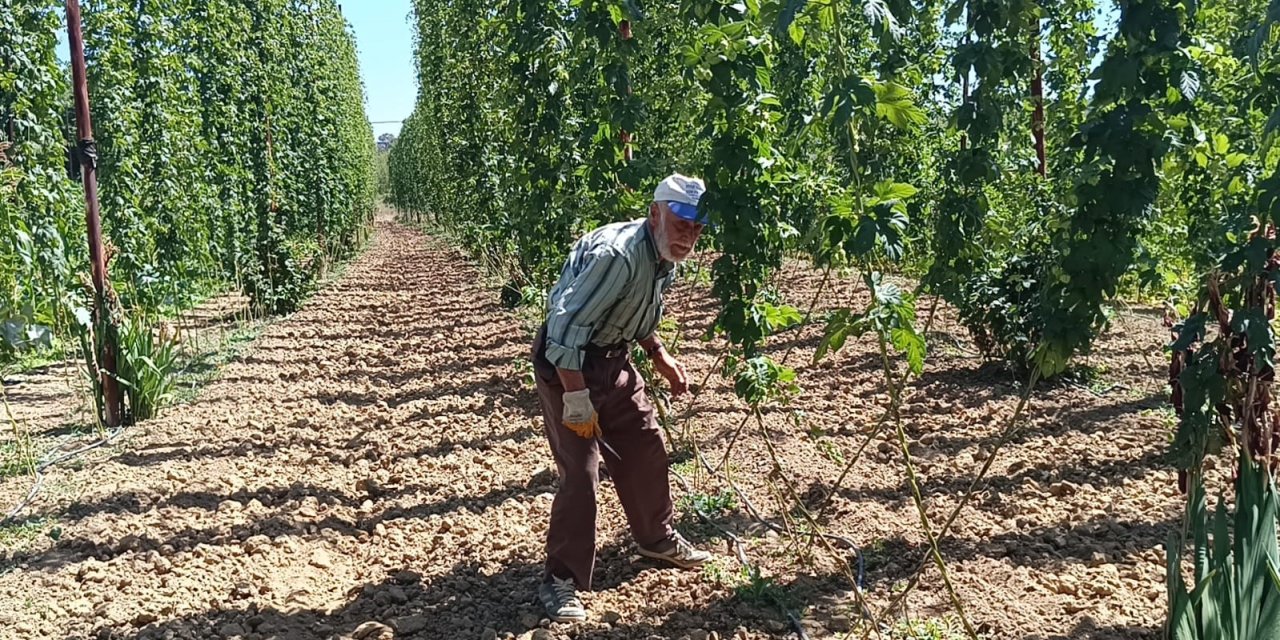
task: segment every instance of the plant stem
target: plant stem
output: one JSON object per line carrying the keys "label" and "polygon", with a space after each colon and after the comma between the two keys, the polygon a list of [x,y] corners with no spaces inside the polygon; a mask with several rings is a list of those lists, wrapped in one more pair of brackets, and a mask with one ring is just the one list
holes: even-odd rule
{"label": "plant stem", "polygon": [[[863,454],[867,446],[878,436],[891,414],[891,408],[886,408],[878,419],[875,427],[863,442],[856,453],[845,466],[837,480],[825,498],[819,510],[818,519],[822,519],[846,477]],[[926,322],[924,333],[925,337],[930,332],[935,318],[939,297],[934,295],[930,310],[929,318]],[[911,374],[909,368],[903,372],[898,382],[898,388],[904,388]]]}
{"label": "plant stem", "polygon": [[890,407],[894,417],[899,442],[907,472],[907,479],[912,492],[912,497],[918,512],[922,529],[927,539],[933,557],[953,605],[963,625],[971,640],[978,640],[977,635],[966,615],[963,604],[950,578],[945,561],[939,549],[938,539],[934,536],[917,478],[901,416],[899,388],[894,385],[894,378],[884,335],[880,333],[878,341],[886,383],[890,385]]}
{"label": "plant stem", "polygon": [[[959,503],[955,506],[936,536],[938,541],[944,540],[958,516],[976,492],[977,487],[985,477],[1001,448],[1010,441],[1018,433],[1018,422],[1028,403],[1040,376],[1038,371],[1033,371],[1028,384],[1001,438],[985,461],[977,476],[973,479]],[[883,622],[886,617],[899,607],[906,597],[918,583],[922,566],[926,560],[922,558],[917,564],[917,569],[905,588],[887,606],[878,622]]]}

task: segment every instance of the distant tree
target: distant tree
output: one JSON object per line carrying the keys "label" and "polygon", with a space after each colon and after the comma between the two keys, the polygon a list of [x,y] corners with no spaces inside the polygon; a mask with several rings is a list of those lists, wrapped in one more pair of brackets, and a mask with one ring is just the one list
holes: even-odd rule
{"label": "distant tree", "polygon": [[377,147],[379,151],[385,152],[389,151],[397,139],[396,135],[389,133],[384,133],[377,138]]}

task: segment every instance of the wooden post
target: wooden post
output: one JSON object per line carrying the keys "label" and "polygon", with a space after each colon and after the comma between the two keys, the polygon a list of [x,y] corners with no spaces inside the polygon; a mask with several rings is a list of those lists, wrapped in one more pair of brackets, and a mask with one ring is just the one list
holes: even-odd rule
{"label": "wooden post", "polygon": [[[971,72],[971,68],[965,68],[961,76],[962,92],[961,108],[966,107],[969,101],[970,91],[969,77]],[[968,138],[966,130],[962,130],[960,134],[960,150],[965,152],[968,148]],[[970,42],[967,33],[963,40],[966,45]]]}
{"label": "wooden post", "polygon": [[77,133],[77,144],[82,170],[86,204],[86,219],[91,268],[91,278],[94,291],[94,335],[98,357],[98,367],[103,396],[103,420],[107,427],[117,427],[123,422],[123,405],[117,378],[115,332],[108,302],[107,264],[101,237],[101,223],[97,191],[96,169],[97,157],[90,112],[79,0],[66,0],[66,11],[70,48]]}
{"label": "wooden post", "polygon": [[[633,159],[633,155],[632,140],[630,132],[623,130],[621,133],[621,141],[623,145],[623,155],[625,163],[630,163]],[[619,24],[619,33],[621,38],[624,42],[629,40],[633,37],[630,20],[622,20]],[[628,77],[628,82],[626,88],[627,95],[630,96],[632,92]]]}
{"label": "wooden post", "polygon": [[1039,18],[1033,18],[1031,56],[1033,67],[1033,78],[1031,90],[1034,107],[1032,125],[1038,161],[1038,171],[1041,177],[1047,177],[1047,163],[1045,133],[1045,120],[1043,78],[1043,65],[1040,51],[1041,47],[1041,31]]}

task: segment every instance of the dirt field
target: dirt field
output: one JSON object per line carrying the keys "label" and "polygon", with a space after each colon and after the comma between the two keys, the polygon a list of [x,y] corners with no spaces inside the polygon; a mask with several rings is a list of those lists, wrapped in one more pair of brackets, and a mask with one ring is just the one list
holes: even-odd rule
{"label": "dirt field", "polygon": [[[808,547],[767,532],[735,504],[716,503],[727,486],[684,460],[673,467],[695,483],[702,504],[727,507],[717,517],[739,535],[770,581],[747,585],[726,543],[680,508],[689,536],[719,553],[714,567],[693,573],[658,567],[634,554],[611,484],[603,483],[596,590],[585,597],[592,618],[582,625],[546,624],[533,602],[549,508],[557,482],[528,380],[529,329],[461,257],[415,230],[382,220],[372,247],[298,313],[273,324],[191,402],[132,429],[122,445],[50,471],[47,486],[19,523],[0,533],[0,638],[636,638],[794,638],[794,626],[764,601],[775,596],[789,601],[809,637],[832,637],[859,624],[847,581],[823,549],[810,569],[798,560]],[[1093,382],[1042,387],[1034,396],[1025,430],[1000,452],[982,488],[941,547],[970,618],[989,638],[1156,638],[1164,615],[1163,542],[1181,520],[1175,476],[1160,462],[1171,427],[1163,389],[1165,331],[1152,318],[1122,313],[1115,329],[1086,362],[1098,372]],[[966,335],[942,309],[932,329],[927,367],[906,398],[907,427],[932,519],[945,519],[1004,430],[1022,390],[969,351]],[[813,506],[823,501],[842,468],[830,452],[852,456],[883,410],[886,391],[874,343],[854,341],[816,366],[810,363],[821,325],[777,337],[769,349],[778,359],[791,348],[804,392],[791,406],[771,408],[765,416],[790,481]],[[831,502],[825,526],[863,548],[866,596],[877,611],[912,574],[926,547],[895,438],[888,430],[871,443]],[[724,379],[714,375],[696,400],[677,399],[672,410],[712,463],[719,461],[745,413]],[[670,297],[668,313],[682,324],[681,357],[697,381],[714,365],[722,345],[698,341],[716,307],[706,291],[685,283]],[[752,423],[733,446],[728,469],[758,508],[782,524],[764,436]],[[898,619],[944,617],[951,609],[937,571],[929,568]],[[781,281],[787,300],[806,306],[819,275],[793,268]],[[28,477],[0,479],[0,506],[6,511],[28,491]],[[826,298],[860,305],[866,297],[853,279]],[[11,396],[44,397],[20,384]]]}

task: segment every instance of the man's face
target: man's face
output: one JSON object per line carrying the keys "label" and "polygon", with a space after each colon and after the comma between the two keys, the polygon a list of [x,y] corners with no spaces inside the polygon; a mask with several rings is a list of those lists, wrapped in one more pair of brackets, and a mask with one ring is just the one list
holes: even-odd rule
{"label": "man's face", "polygon": [[658,221],[655,238],[659,253],[663,259],[673,262],[680,262],[686,259],[692,251],[697,240],[702,232],[704,225],[677,217],[665,202],[654,203],[658,210]]}

